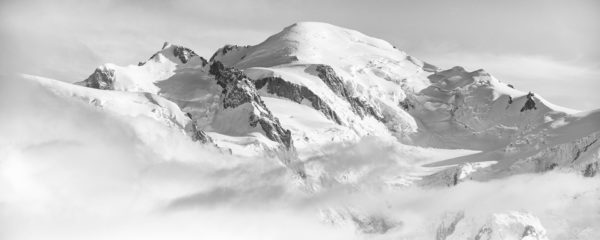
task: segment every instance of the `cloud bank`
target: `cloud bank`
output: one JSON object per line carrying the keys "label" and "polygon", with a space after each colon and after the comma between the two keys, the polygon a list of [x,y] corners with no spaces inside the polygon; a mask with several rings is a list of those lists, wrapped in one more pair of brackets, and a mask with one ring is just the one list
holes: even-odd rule
{"label": "cloud bank", "polygon": [[[304,168],[320,187],[314,188],[300,181],[293,167],[286,167],[274,157],[242,159],[190,141],[179,132],[164,127],[151,119],[126,117],[108,114],[90,106],[58,97],[40,87],[4,78],[0,90],[0,111],[4,113],[0,121],[0,223],[0,238],[11,239],[250,239],[433,239],[441,216],[449,212],[463,211],[476,228],[492,214],[512,210],[526,210],[540,218],[551,239],[597,239],[600,235],[597,224],[600,220],[600,182],[573,174],[556,172],[544,174],[524,175],[486,182],[465,182],[453,188],[389,188],[382,184],[387,178],[408,172],[421,163],[443,157],[421,149],[369,138],[351,146],[331,145],[324,157],[308,160],[295,166]],[[324,209],[346,210],[367,216],[378,216],[395,225],[383,234],[370,234],[360,231],[356,222],[344,220],[332,224],[321,216]],[[348,176],[344,182],[337,176]]]}

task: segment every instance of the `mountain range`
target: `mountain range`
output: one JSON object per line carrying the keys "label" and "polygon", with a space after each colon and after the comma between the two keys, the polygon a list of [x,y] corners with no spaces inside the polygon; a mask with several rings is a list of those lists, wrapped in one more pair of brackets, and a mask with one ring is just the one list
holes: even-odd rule
{"label": "mountain range", "polygon": [[[208,58],[196,54],[192,49],[167,42],[147,59],[126,67],[108,63],[90,71],[89,77],[73,84],[38,76],[20,75],[23,80],[41,86],[56,95],[69,101],[81,102],[104,114],[154,119],[161,126],[178,132],[200,147],[210,148],[222,155],[245,158],[270,157],[278,159],[283,169],[287,169],[294,180],[294,187],[310,194],[316,194],[339,185],[362,186],[368,178],[368,185],[393,189],[416,188],[452,188],[465,182],[487,182],[523,174],[544,174],[548,172],[561,172],[598,179],[600,166],[600,110],[579,111],[550,103],[532,89],[522,89],[483,70],[468,70],[459,66],[443,69],[410,55],[387,42],[352,30],[324,23],[300,22],[287,27],[254,46],[225,45]],[[461,211],[449,213],[437,220],[435,226],[435,239],[547,239],[547,230],[536,216],[516,210],[496,214],[482,221],[471,220]],[[404,146],[404,157],[393,157],[394,166],[366,160],[358,165],[347,163],[350,167],[336,168],[335,160],[328,160],[340,147],[374,143],[392,143]],[[383,234],[402,225],[383,217],[373,216],[345,208],[324,208],[321,212],[322,218],[333,223],[349,222],[364,234]],[[435,157],[419,159],[410,152],[424,152]],[[399,164],[410,164],[410,171],[398,171],[395,161]],[[375,173],[377,178],[364,177]]]}

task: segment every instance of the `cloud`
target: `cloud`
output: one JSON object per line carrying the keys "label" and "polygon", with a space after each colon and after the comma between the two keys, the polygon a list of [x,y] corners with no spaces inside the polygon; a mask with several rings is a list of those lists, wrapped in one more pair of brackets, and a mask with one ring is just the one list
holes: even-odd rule
{"label": "cloud", "polygon": [[[442,153],[368,137],[355,145],[333,145],[326,147],[323,156],[300,163],[317,188],[312,190],[297,177],[295,168],[285,168],[278,160],[270,157],[246,159],[224,154],[193,142],[179,132],[162,126],[151,119],[124,117],[105,113],[85,104],[55,96],[46,90],[23,82],[3,79],[0,91],[0,109],[4,114],[0,121],[0,191],[0,225],[5,226],[0,234],[6,239],[167,239],[358,239],[371,238],[392,239],[402,238],[433,239],[440,216],[450,211],[465,211],[466,218],[477,228],[493,213],[515,210],[526,210],[539,217],[553,239],[578,238],[596,239],[600,233],[594,224],[600,221],[597,200],[600,196],[600,182],[574,174],[557,172],[516,176],[487,182],[464,182],[453,188],[388,188],[382,183],[391,177],[407,174],[424,162],[433,161],[458,153],[450,151]],[[382,235],[360,233],[353,222],[338,219],[339,227],[325,224],[319,214],[324,209],[350,210],[364,216],[378,216],[401,224]]]}

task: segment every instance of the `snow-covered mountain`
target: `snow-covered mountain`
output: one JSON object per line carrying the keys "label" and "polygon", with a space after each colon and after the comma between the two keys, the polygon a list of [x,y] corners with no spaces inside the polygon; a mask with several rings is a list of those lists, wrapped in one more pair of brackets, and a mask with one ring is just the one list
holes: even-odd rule
{"label": "snow-covered mountain", "polygon": [[[518,90],[483,70],[469,71],[461,67],[442,69],[411,56],[385,41],[351,30],[323,23],[303,22],[289,26],[255,46],[224,45],[207,60],[188,48],[167,43],[146,61],[126,66],[106,64],[95,69],[88,78],[74,84],[28,75],[21,77],[44,87],[59,96],[87,103],[103,112],[126,116],[142,116],[154,119],[165,127],[178,131],[201,144],[215,145],[222,153],[245,157],[258,156],[276,156],[292,173],[295,186],[315,195],[335,186],[402,189],[408,186],[430,187],[455,185],[468,180],[486,181],[519,174],[555,171],[575,172],[581,176],[598,178],[600,165],[600,110],[583,112],[554,105],[529,89]],[[469,214],[452,214],[438,221],[436,239],[546,239],[546,230],[535,216],[522,212],[503,212],[488,217],[467,219]],[[407,160],[398,167],[389,166],[377,160],[340,163],[330,162],[339,150],[336,146],[371,144],[371,137],[403,146],[399,154]],[[384,233],[398,224],[351,210],[330,209],[322,212],[327,222],[350,222],[366,233]],[[423,161],[409,160],[424,154],[430,157]]]}

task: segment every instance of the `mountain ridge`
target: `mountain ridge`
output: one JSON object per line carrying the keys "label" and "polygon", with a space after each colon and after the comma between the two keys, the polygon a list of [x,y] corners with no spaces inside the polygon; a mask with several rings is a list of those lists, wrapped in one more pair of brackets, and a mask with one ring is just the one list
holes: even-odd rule
{"label": "mountain ridge", "polygon": [[[122,91],[147,92],[162,96],[174,102],[192,118],[195,127],[203,129],[209,136],[213,132],[226,135],[241,136],[254,132],[267,135],[269,139],[290,149],[296,144],[302,155],[319,150],[315,145],[331,142],[355,141],[367,135],[393,139],[408,144],[426,147],[469,149],[489,151],[504,148],[521,135],[543,125],[548,121],[565,117],[578,111],[556,106],[531,92],[526,93],[500,81],[482,69],[470,72],[461,67],[442,70],[405,53],[385,41],[367,36],[359,32],[324,23],[301,22],[289,26],[254,46],[227,45],[217,50],[208,61],[188,48],[165,42],[162,48],[143,63],[122,67],[111,64],[101,66],[87,79],[76,84],[93,88]],[[247,80],[231,85],[238,86],[245,81],[244,91],[256,92],[252,105],[258,106],[275,125],[266,124],[258,131],[251,126],[240,128],[241,119],[229,123],[222,117],[231,118],[227,104],[218,106],[243,93],[226,94],[225,85],[219,82],[219,71],[211,71],[215,64],[223,69],[239,69],[239,74],[232,77]],[[295,117],[284,110],[296,104],[305,105],[315,110],[302,115],[320,114],[324,117],[319,124],[284,120],[280,123],[279,116]],[[263,147],[272,148],[274,143],[262,143]],[[282,108],[273,104],[283,104],[288,107]],[[270,108],[277,109],[271,114]]]}

